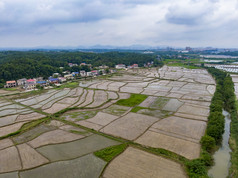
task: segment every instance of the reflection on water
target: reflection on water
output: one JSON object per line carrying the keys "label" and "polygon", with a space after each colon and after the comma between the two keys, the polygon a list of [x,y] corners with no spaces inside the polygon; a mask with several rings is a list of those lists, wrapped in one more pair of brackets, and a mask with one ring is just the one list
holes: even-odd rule
{"label": "reflection on water", "polygon": [[223,111],[223,115],[225,116],[225,131],[223,135],[222,145],[221,146],[218,151],[216,151],[213,157],[214,157],[214,166],[209,170],[208,175],[213,178],[225,178],[227,177],[229,173],[230,161],[230,154],[231,150],[228,143],[230,134],[230,122],[231,122],[229,113],[225,111]]}

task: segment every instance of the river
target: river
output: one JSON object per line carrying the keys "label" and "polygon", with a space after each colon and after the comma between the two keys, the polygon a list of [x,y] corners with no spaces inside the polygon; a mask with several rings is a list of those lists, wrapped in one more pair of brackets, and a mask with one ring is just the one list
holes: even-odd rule
{"label": "river", "polygon": [[231,122],[229,113],[225,111],[223,111],[223,115],[225,116],[225,131],[223,135],[223,138],[221,147],[217,150],[213,156],[214,158],[214,166],[208,171],[208,175],[213,178],[225,178],[229,175],[230,159],[230,154],[231,150],[229,146],[230,128],[230,122]]}

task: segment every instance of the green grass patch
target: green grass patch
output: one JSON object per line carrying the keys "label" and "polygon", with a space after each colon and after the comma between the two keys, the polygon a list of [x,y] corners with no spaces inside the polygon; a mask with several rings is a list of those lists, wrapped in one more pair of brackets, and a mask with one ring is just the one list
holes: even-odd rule
{"label": "green grass patch", "polygon": [[109,162],[115,157],[121,153],[127,148],[127,144],[122,144],[120,145],[112,146],[96,152],[94,152],[94,155],[102,159],[107,162]]}
{"label": "green grass patch", "polygon": [[155,117],[161,118],[165,118],[173,114],[175,112],[160,110],[152,109],[148,108],[150,109],[142,109],[137,112],[140,114],[142,114]]}
{"label": "green grass patch", "polygon": [[83,135],[87,135],[89,132],[85,130],[85,131],[71,130],[70,131],[71,133]]}
{"label": "green grass patch", "polygon": [[130,111],[136,113],[141,110],[143,109],[147,109],[147,108],[139,106],[137,106],[135,107]]}
{"label": "green grass patch", "polygon": [[75,88],[79,86],[79,83],[77,82],[68,82],[61,85],[62,86],[57,87],[57,89],[70,88]]}
{"label": "green grass patch", "polygon": [[19,91],[18,88],[3,88],[3,90],[8,91]]}
{"label": "green grass patch", "polygon": [[183,67],[189,69],[200,69],[202,68],[197,66],[191,65],[190,65],[182,63],[169,63],[168,66],[172,66]]}
{"label": "green grass patch", "polygon": [[118,101],[117,102],[116,104],[124,106],[133,107],[137,105],[138,105],[145,100],[148,96],[140,94],[131,94],[130,98],[126,99],[122,99]]}

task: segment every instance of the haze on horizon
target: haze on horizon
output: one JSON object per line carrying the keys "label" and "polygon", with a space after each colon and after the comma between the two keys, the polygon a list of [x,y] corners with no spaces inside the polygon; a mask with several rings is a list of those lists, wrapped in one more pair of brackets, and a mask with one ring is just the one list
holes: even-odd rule
{"label": "haze on horizon", "polygon": [[238,35],[237,31],[238,27],[238,0],[181,0],[177,1],[169,0],[73,0],[0,0],[0,47],[27,47],[50,46],[90,46],[98,44],[102,45],[127,46],[135,44],[155,46],[165,45],[172,46],[183,46],[202,47],[209,46],[218,47],[237,48]]}

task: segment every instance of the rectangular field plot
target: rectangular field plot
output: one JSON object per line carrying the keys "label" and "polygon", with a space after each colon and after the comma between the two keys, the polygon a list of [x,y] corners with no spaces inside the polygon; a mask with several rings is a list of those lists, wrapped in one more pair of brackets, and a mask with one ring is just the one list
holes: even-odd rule
{"label": "rectangular field plot", "polygon": [[209,113],[209,108],[204,108],[197,106],[185,104],[179,108],[178,112],[181,113],[193,115],[198,115],[208,117]]}
{"label": "rectangular field plot", "polygon": [[86,120],[86,122],[89,122],[94,123],[99,125],[104,126],[108,124],[118,118],[119,117],[106,113],[102,112],[98,112],[94,117]]}
{"label": "rectangular field plot", "polygon": [[116,178],[120,177],[141,178],[165,178],[163,177],[172,178],[186,178],[185,172],[184,171],[181,165],[177,163],[167,159],[154,155],[153,154],[130,147],[129,147],[120,155],[110,162],[108,166],[105,170],[103,176],[103,178]]}
{"label": "rectangular field plot", "polygon": [[79,139],[84,137],[84,136],[76,134],[71,133],[61,130],[57,129],[59,130],[55,130],[44,133],[38,137],[34,139],[29,142],[28,143],[34,148],[36,148],[45,145],[60,143],[67,142]]}
{"label": "rectangular field plot", "polygon": [[107,87],[108,87],[108,90],[117,91],[119,91],[120,87],[121,87],[127,83],[121,82],[112,82],[114,83],[110,83]]}
{"label": "rectangular field plot", "polygon": [[53,145],[49,145],[38,148],[37,149],[38,153],[39,152],[47,158],[52,161],[55,161],[64,160],[76,158],[96,151],[107,147],[120,144],[119,142],[97,135],[92,135],[85,138],[78,140],[66,143],[59,144]]}
{"label": "rectangular field plot", "polygon": [[187,158],[188,159],[195,159],[199,157],[200,153],[200,144],[185,140],[173,137],[163,134],[155,132],[149,131],[147,131],[147,132],[137,139],[136,142],[141,144],[144,145],[156,148],[162,148],[176,153]]}
{"label": "rectangular field plot", "polygon": [[88,105],[87,108],[88,108],[92,107],[91,108],[100,106],[101,105],[106,102],[107,102],[108,98],[107,100],[107,93],[104,91],[100,90],[96,90],[94,96],[93,103]]}
{"label": "rectangular field plot", "polygon": [[167,132],[173,133],[177,135],[180,135],[186,138],[187,137],[198,140],[199,141],[204,134],[206,127],[206,122],[193,120],[181,118],[179,117],[172,116],[161,120],[160,121],[155,123],[151,128],[157,129],[160,130]]}
{"label": "rectangular field plot", "polygon": [[129,140],[133,140],[135,139],[142,134],[143,134],[143,132],[155,122],[159,120],[158,118],[153,117],[140,114],[132,113],[130,113],[118,119],[108,125],[102,129],[100,131],[108,134],[121,137]]}

